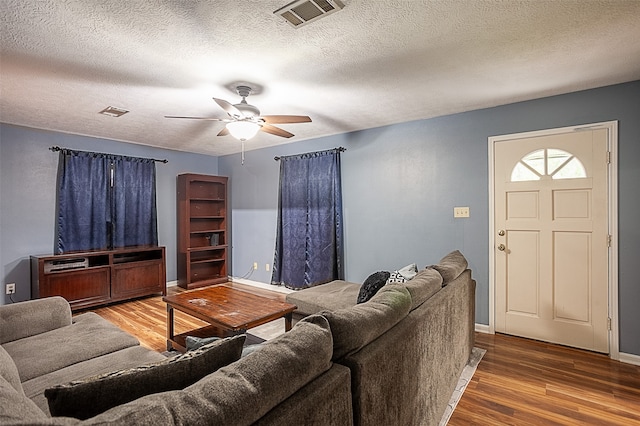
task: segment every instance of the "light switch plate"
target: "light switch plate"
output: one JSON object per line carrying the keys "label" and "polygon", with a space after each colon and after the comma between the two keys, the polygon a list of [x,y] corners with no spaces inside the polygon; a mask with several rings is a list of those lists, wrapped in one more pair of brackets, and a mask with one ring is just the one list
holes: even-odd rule
{"label": "light switch plate", "polygon": [[468,218],[470,215],[470,211],[469,207],[454,207],[454,218]]}

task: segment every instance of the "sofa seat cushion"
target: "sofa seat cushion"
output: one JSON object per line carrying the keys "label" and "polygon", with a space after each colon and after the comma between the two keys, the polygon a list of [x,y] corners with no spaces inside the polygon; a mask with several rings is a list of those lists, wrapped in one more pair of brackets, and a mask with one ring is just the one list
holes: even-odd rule
{"label": "sofa seat cushion", "polygon": [[411,310],[413,310],[419,306],[436,293],[442,288],[443,278],[435,269],[423,269],[413,279],[402,284],[403,286],[407,288],[411,296],[412,301]]}
{"label": "sofa seat cushion", "polygon": [[25,393],[45,414],[50,415],[47,399],[44,395],[45,389],[74,380],[82,380],[119,369],[126,369],[163,361],[167,359],[164,355],[140,346],[133,346],[128,348],[90,359],[86,361],[77,363],[27,381],[22,384]]}
{"label": "sofa seat cushion", "polygon": [[434,269],[438,271],[443,278],[443,286],[456,279],[468,267],[468,263],[463,254],[460,251],[456,250],[446,255],[440,260],[438,264],[427,266],[427,269]]}
{"label": "sofa seat cushion", "polygon": [[321,312],[328,319],[333,337],[333,343],[334,347],[333,360],[337,360],[347,355],[358,351],[391,328],[407,315],[411,307],[411,295],[405,286],[401,284],[390,284],[385,286],[368,301],[350,308]]}
{"label": "sofa seat cushion", "polygon": [[53,416],[61,416],[87,419],[114,407],[134,400],[145,395],[181,389],[191,385],[212,372],[239,359],[246,336],[238,335],[210,343],[190,352],[152,364],[107,373],[81,381],[75,381],[68,384],[58,385],[44,391],[48,401],[50,412]]}
{"label": "sofa seat cushion", "polygon": [[40,334],[7,343],[3,345],[14,361],[20,374],[21,381],[24,382],[34,378],[80,362],[129,347],[139,345],[139,341],[133,336],[125,332],[93,312],[88,312],[74,317],[73,322],[70,326],[59,328]]}
{"label": "sofa seat cushion", "polygon": [[296,312],[308,315],[314,314],[324,310],[333,310],[351,307],[356,305],[359,292],[360,292],[360,284],[340,280],[336,280],[331,282],[287,294],[286,301],[297,306]]}
{"label": "sofa seat cushion", "polygon": [[157,425],[176,424],[250,425],[331,367],[332,339],[327,320],[318,314],[299,321],[290,331],[262,344],[261,349],[209,375],[181,391],[172,391],[146,396],[107,411],[89,420],[94,423],[141,424]]}
{"label": "sofa seat cushion", "polygon": [[22,425],[45,423],[48,418],[32,401],[21,392],[18,392],[4,377],[0,377],[0,424],[24,424]]}

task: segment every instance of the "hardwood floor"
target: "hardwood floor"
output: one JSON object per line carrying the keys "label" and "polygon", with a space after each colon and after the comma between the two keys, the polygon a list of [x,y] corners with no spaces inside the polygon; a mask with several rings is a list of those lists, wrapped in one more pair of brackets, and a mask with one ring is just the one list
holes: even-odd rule
{"label": "hardwood floor", "polygon": [[450,420],[449,425],[494,425],[498,424],[519,425],[640,425],[640,367],[613,361],[604,355],[506,335],[492,335],[476,333],[476,346],[487,350]]}
{"label": "hardwood floor", "polygon": [[[160,352],[166,351],[166,305],[162,300],[162,295],[134,300],[129,302],[92,309],[96,313],[115,324],[122,329],[136,336],[144,347]],[[207,323],[182,312],[175,310],[174,325],[176,334],[199,328],[207,325]],[[228,283],[227,285],[252,292],[262,296],[284,301],[286,296],[282,293],[274,292],[236,283]],[[181,287],[172,286],[167,289],[167,295],[175,294],[184,291]]]}
{"label": "hardwood floor", "polygon": [[[449,422],[450,426],[489,425],[640,425],[640,367],[613,361],[604,355],[510,336],[476,333],[476,346],[487,350]],[[158,296],[100,308],[94,311],[137,337],[143,346],[161,352],[166,350],[166,306]],[[206,323],[176,311],[175,325],[178,333],[200,327]],[[238,284],[232,285],[266,296],[283,300],[285,295]],[[169,294],[183,290],[171,286]]]}

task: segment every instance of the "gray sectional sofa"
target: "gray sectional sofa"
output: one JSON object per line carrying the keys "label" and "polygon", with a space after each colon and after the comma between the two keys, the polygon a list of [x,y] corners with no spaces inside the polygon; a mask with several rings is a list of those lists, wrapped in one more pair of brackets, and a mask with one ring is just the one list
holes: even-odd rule
{"label": "gray sectional sofa", "polygon": [[[360,287],[354,283],[331,283],[322,289],[312,288],[291,295],[306,300],[306,310],[291,331],[262,344],[250,354],[240,358],[243,337],[220,340],[177,359],[167,359],[162,355],[141,347],[136,339],[93,313],[85,313],[72,318],[68,304],[62,298],[51,298],[0,306],[0,424],[98,424],[279,425],[302,424],[329,425],[437,425],[473,346],[475,285],[463,256],[456,252],[443,259],[438,267],[421,271],[412,280],[402,284],[387,284],[367,302],[356,305],[355,298],[334,307],[327,298],[311,304],[318,291],[339,287]],[[116,393],[136,398],[94,415],[90,409],[78,418],[51,416],[44,389],[56,414],[66,412],[55,404],[57,395],[65,396],[72,411]],[[155,379],[196,373],[195,363],[199,359],[200,365],[211,367],[183,388],[168,390],[155,383]],[[200,359],[211,354],[219,365]],[[104,375],[96,379],[95,375],[123,369],[129,370]],[[122,392],[112,392],[114,383]],[[78,380],[70,385],[55,386]]]}

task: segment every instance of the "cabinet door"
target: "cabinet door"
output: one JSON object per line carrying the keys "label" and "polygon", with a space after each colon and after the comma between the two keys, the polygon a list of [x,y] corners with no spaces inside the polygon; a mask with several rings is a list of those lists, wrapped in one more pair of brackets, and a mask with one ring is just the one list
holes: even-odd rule
{"label": "cabinet door", "polygon": [[120,299],[151,294],[160,292],[164,293],[166,287],[164,265],[161,260],[149,260],[151,261],[131,262],[113,266],[112,289],[112,300]]}
{"label": "cabinet door", "polygon": [[78,309],[87,306],[108,302],[110,298],[110,267],[98,267],[75,271],[53,272],[45,275],[45,285],[41,286],[40,297],[46,297],[58,295],[64,297],[70,304],[73,309]]}

